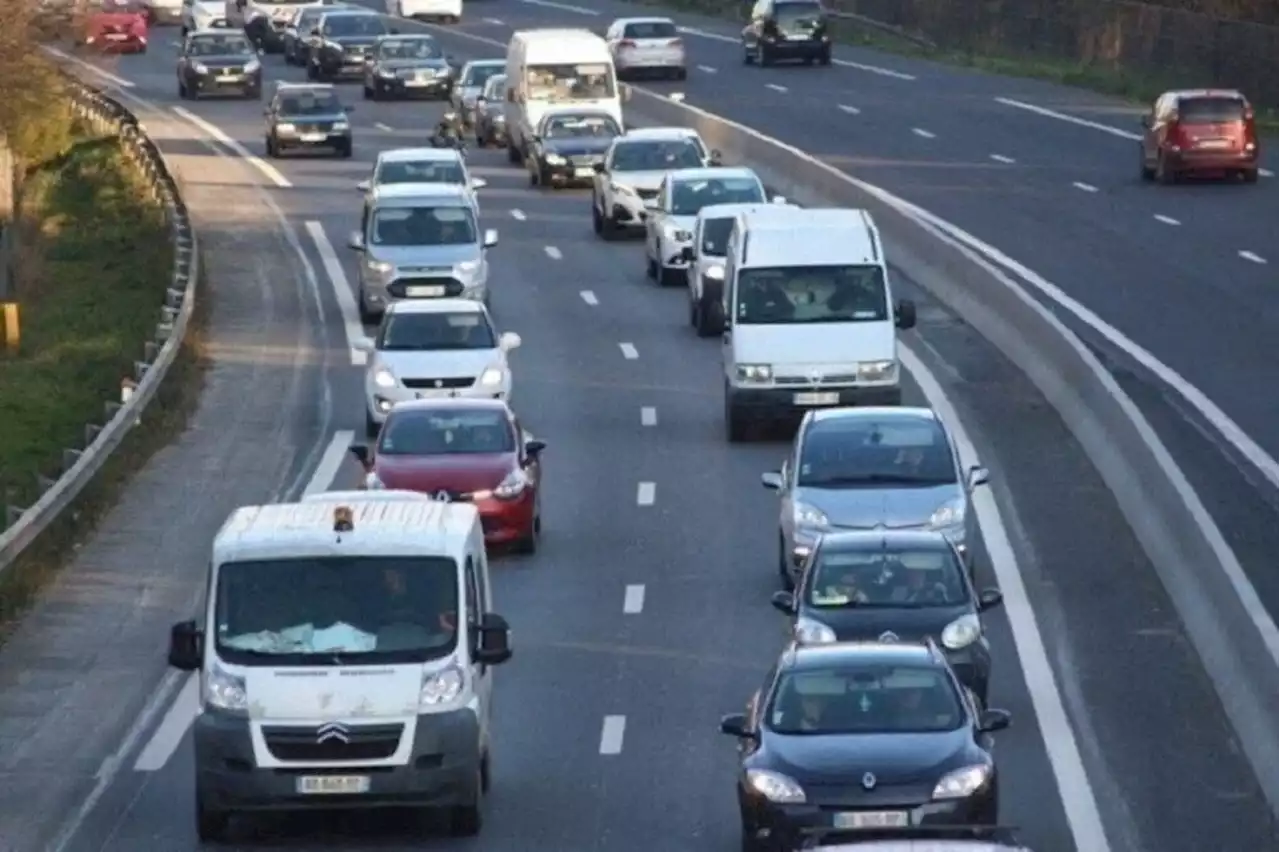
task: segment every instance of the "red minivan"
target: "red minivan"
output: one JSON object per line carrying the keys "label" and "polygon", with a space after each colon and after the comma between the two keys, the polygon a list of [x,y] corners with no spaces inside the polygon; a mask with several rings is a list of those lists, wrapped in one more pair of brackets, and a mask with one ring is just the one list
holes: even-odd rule
{"label": "red minivan", "polygon": [[1173,183],[1186,176],[1210,175],[1241,178],[1250,184],[1258,179],[1259,147],[1253,107],[1239,91],[1220,89],[1170,91],[1160,96],[1154,104],[1150,113],[1142,117],[1143,135],[1140,145],[1141,176],[1145,180]]}

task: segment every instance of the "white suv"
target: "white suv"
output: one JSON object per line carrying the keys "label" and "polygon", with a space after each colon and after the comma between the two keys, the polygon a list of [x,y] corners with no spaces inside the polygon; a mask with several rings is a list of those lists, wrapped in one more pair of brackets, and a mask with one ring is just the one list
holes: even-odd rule
{"label": "white suv", "polygon": [[479,301],[457,298],[398,301],[388,306],[375,338],[359,346],[370,354],[365,380],[366,432],[375,435],[394,404],[412,399],[469,397],[508,400],[511,392],[511,375],[506,354],[520,346],[520,337],[512,332],[497,334],[487,309]]}
{"label": "white suv", "polygon": [[593,186],[592,215],[594,231],[605,240],[611,239],[625,229],[637,229],[642,226],[647,212],[655,203],[663,179],[669,171],[720,164],[719,151],[710,151],[695,129],[679,127],[655,127],[630,130],[615,140],[602,162],[596,165]]}

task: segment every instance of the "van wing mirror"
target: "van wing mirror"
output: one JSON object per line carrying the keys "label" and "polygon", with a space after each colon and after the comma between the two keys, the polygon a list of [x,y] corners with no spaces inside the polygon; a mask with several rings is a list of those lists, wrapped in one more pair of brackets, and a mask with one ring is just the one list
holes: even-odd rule
{"label": "van wing mirror", "polygon": [[171,628],[168,656],[168,664],[177,670],[190,672],[198,670],[201,666],[203,654],[203,634],[193,619],[174,624]]}
{"label": "van wing mirror", "polygon": [[477,662],[489,665],[499,665],[508,661],[513,656],[510,641],[510,626],[502,616],[492,613],[487,613],[480,618],[479,625],[475,628],[474,655]]}

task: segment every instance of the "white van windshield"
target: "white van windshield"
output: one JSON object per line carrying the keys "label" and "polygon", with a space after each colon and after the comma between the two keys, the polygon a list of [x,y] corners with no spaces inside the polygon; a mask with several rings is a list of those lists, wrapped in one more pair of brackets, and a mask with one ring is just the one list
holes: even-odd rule
{"label": "white van windshield", "polygon": [[457,645],[457,562],[447,557],[417,556],[413,557],[339,557],[293,558],[223,563],[217,576],[214,637],[219,658],[237,665],[285,665],[409,663],[444,657]]}
{"label": "white van windshield", "polygon": [[871,265],[825,266],[758,268],[742,270],[738,277],[734,317],[737,324],[776,324],[886,321],[888,317],[885,276],[882,267]]}
{"label": "white van windshield", "polygon": [[613,98],[616,94],[611,66],[607,64],[564,64],[531,66],[527,71],[528,99],[560,101],[587,100]]}

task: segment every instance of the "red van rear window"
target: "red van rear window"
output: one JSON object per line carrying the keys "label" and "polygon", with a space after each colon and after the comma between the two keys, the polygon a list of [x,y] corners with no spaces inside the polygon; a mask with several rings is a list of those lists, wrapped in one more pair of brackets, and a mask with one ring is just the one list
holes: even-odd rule
{"label": "red van rear window", "polygon": [[1178,106],[1178,112],[1181,120],[1188,123],[1219,123],[1243,120],[1246,108],[1244,102],[1238,98],[1216,97],[1193,97],[1181,99]]}

